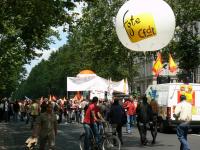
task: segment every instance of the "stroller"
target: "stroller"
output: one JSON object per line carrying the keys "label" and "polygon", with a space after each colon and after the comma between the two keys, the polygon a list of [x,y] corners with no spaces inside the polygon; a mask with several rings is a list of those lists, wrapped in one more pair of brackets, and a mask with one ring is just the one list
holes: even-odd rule
{"label": "stroller", "polygon": [[32,137],[28,137],[28,138],[25,142],[25,150],[36,150],[38,146],[38,138],[34,138],[31,136]]}

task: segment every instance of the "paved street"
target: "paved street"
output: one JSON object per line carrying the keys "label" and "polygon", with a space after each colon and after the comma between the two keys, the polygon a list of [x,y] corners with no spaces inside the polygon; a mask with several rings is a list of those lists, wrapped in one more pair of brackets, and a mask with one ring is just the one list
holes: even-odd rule
{"label": "paved street", "polygon": [[[24,143],[27,137],[29,137],[31,133],[30,129],[30,125],[25,125],[25,123],[24,122],[20,122],[16,123],[10,122],[12,123],[0,123],[0,150],[23,150],[24,148]],[[125,127],[123,131],[124,137],[124,145],[121,150],[139,150],[143,149],[150,150],[179,150],[179,142],[177,138],[175,133],[165,134],[160,134],[159,132],[157,142],[155,145],[148,144],[147,146],[141,146],[139,142],[139,137],[138,130],[136,129],[133,134],[129,135],[125,133]],[[75,124],[65,124],[63,123],[59,125],[59,127],[58,134],[56,143],[57,145],[57,150],[79,150],[78,143],[79,134],[83,131],[82,126],[78,124],[74,123]],[[191,150],[199,150],[199,146],[200,136],[195,134],[190,134],[188,137],[189,142],[191,147]],[[151,140],[150,132],[148,132],[148,139]]]}

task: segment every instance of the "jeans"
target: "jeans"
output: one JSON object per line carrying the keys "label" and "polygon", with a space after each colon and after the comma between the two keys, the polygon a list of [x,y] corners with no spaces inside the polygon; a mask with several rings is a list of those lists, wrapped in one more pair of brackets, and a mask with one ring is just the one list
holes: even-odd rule
{"label": "jeans", "polygon": [[68,124],[69,123],[71,123],[71,117],[72,111],[71,110],[67,110],[67,114],[66,115]]}
{"label": "jeans", "polygon": [[75,121],[78,123],[80,123],[80,112],[81,111],[77,110],[75,112]]}
{"label": "jeans", "polygon": [[133,128],[133,123],[135,120],[135,115],[128,115],[127,113],[127,132],[130,133],[132,132]]}
{"label": "jeans", "polygon": [[90,124],[92,125],[86,124],[84,123],[83,125],[85,132],[84,146],[84,150],[89,150],[90,146],[89,147],[90,143],[90,137],[91,139],[93,135],[94,136],[97,144],[99,144],[100,139],[98,129],[98,127],[96,123]]}
{"label": "jeans", "polygon": [[91,126],[91,128],[94,134],[96,142],[99,146],[100,143],[100,138],[99,129],[97,123],[93,123]]}
{"label": "jeans", "polygon": [[181,144],[180,146],[180,150],[190,150],[189,144],[187,140],[187,136],[189,127],[189,124],[187,123],[182,123],[178,125],[176,131],[177,129],[177,136]]}
{"label": "jeans", "polygon": [[84,146],[84,150],[89,150],[90,140],[91,133],[91,129],[89,124],[83,124],[83,125],[85,132]]}
{"label": "jeans", "polygon": [[100,122],[96,125],[98,125],[98,131],[101,136],[103,134],[104,126],[102,122]]}

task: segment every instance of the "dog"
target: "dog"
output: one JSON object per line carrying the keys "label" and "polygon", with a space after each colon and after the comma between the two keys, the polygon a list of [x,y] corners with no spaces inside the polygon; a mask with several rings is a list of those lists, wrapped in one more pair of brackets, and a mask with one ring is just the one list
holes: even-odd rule
{"label": "dog", "polygon": [[38,143],[38,138],[34,138],[31,136],[32,137],[28,137],[28,138],[25,142],[26,147],[25,150],[33,150],[35,146],[36,147]]}

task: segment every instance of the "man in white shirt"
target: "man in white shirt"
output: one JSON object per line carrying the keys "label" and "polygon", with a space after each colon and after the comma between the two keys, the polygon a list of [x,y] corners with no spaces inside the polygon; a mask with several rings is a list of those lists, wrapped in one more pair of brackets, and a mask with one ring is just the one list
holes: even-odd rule
{"label": "man in white shirt", "polygon": [[192,119],[192,105],[186,101],[186,97],[185,95],[181,95],[180,99],[181,101],[182,102],[178,103],[175,109],[175,112],[174,117],[178,119],[179,125],[177,127],[177,135],[179,140],[181,144],[180,146],[180,150],[190,150],[189,144],[187,140],[187,136],[189,127],[189,124]]}

